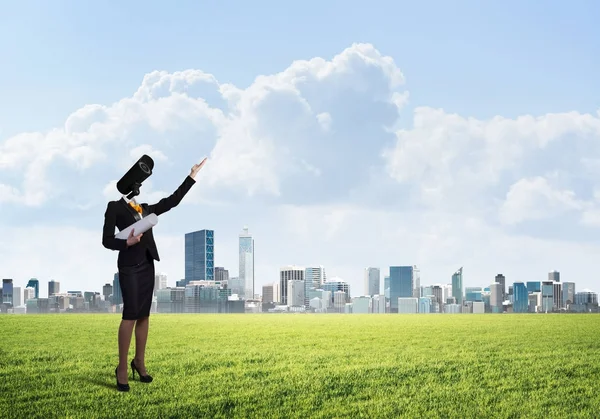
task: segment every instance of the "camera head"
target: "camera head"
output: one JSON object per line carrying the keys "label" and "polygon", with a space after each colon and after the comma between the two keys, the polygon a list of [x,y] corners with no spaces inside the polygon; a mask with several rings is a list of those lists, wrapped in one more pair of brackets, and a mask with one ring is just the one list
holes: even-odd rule
{"label": "camera head", "polygon": [[147,155],[143,155],[117,183],[117,190],[123,195],[128,195],[127,198],[130,199],[139,194],[139,190],[144,180],[145,180],[152,174],[152,170],[154,166],[154,161]]}

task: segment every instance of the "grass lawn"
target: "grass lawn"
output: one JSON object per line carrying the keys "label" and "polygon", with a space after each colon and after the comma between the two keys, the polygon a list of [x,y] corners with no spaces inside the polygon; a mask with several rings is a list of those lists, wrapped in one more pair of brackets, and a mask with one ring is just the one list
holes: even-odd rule
{"label": "grass lawn", "polygon": [[[507,417],[600,417],[600,315],[575,315],[532,314],[440,315],[295,315],[267,314],[253,315],[151,314],[146,365],[155,382],[148,384],[130,380],[130,393],[116,391],[114,371],[117,363],[116,334],[121,315],[107,314],[53,314],[45,315],[0,315],[0,418],[21,418],[86,417],[215,418],[224,417],[338,418],[453,417],[470,418]],[[133,337],[129,360],[133,357],[135,341]]]}

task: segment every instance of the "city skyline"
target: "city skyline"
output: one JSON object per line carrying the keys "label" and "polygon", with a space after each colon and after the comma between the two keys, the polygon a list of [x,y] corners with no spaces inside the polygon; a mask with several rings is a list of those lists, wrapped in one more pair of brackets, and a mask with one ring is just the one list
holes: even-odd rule
{"label": "city skyline", "polygon": [[[234,22],[247,36],[220,24],[198,3],[183,13],[178,5],[160,15],[173,17],[164,33],[143,30],[153,54],[138,49],[140,33],[131,31],[129,18],[115,23],[121,32],[94,24],[96,17],[112,14],[105,6],[89,14],[82,7],[38,5],[34,10],[17,2],[8,6],[9,22],[0,26],[0,38],[17,40],[6,49],[6,77],[0,78],[0,137],[1,275],[8,278],[54,278],[69,287],[92,288],[112,275],[117,254],[102,247],[99,236],[107,201],[120,198],[114,182],[144,153],[154,158],[153,175],[143,183],[138,201],[154,203],[173,192],[196,162],[209,157],[194,186],[178,207],[163,215],[153,231],[161,258],[155,268],[173,278],[184,279],[184,233],[208,228],[215,231],[221,246],[215,255],[217,265],[239,270],[239,228],[249,225],[258,250],[254,262],[255,292],[276,277],[279,267],[291,263],[324,266],[359,290],[365,266],[419,265],[423,281],[446,281],[447,274],[465,265],[464,286],[478,284],[500,271],[508,281],[542,279],[552,268],[586,288],[594,289],[600,220],[600,117],[597,100],[600,88],[594,65],[600,56],[592,2],[585,7],[553,4],[541,15],[538,8],[518,2],[481,4],[474,19],[472,6],[439,4],[435,15],[426,4],[388,4],[385,14],[349,8],[339,20],[339,6],[318,4],[320,25],[305,35],[320,39],[298,41],[295,34],[309,26],[306,15],[290,15],[284,30],[266,31],[275,21],[244,5],[244,18]],[[148,24],[157,20],[155,10],[128,4],[122,12]],[[561,27],[566,16],[579,22],[566,37],[546,28]],[[377,31],[365,30],[364,19],[377,16]],[[413,16],[398,26],[396,16]],[[332,31],[328,19],[344,27]],[[178,36],[185,26],[190,36]],[[92,35],[98,42],[88,48]],[[27,70],[45,68],[43,74]]]}

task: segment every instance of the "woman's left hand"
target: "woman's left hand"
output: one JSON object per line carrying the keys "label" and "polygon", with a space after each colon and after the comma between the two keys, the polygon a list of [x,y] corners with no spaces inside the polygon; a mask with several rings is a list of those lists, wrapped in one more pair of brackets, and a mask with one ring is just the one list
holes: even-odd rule
{"label": "woman's left hand", "polygon": [[196,174],[198,173],[205,163],[207,159],[207,157],[203,159],[200,164],[195,164],[191,169],[190,175],[188,175],[192,178],[195,178]]}

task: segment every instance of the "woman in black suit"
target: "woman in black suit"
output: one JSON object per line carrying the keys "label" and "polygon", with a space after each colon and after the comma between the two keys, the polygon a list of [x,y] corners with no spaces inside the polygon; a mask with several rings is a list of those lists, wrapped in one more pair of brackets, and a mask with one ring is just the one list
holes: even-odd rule
{"label": "woman in black suit", "polygon": [[118,391],[129,391],[127,379],[127,358],[134,326],[135,326],[136,345],[135,357],[131,362],[133,378],[136,370],[142,382],[152,382],[152,377],[146,373],[145,362],[145,349],[149,326],[149,317],[155,281],[154,260],[160,260],[151,229],[136,236],[132,230],[127,240],[115,238],[115,227],[122,230],[145,216],[153,213],[159,216],[178,205],[185,195],[195,183],[195,176],[205,163],[205,158],[201,163],[193,166],[189,175],[173,194],[152,205],[144,203],[138,205],[134,199],[128,200],[124,195],[120,200],[109,202],[105,213],[102,242],[107,249],[119,251],[118,260],[119,283],[123,299],[122,320],[118,332],[119,364],[115,371]]}

